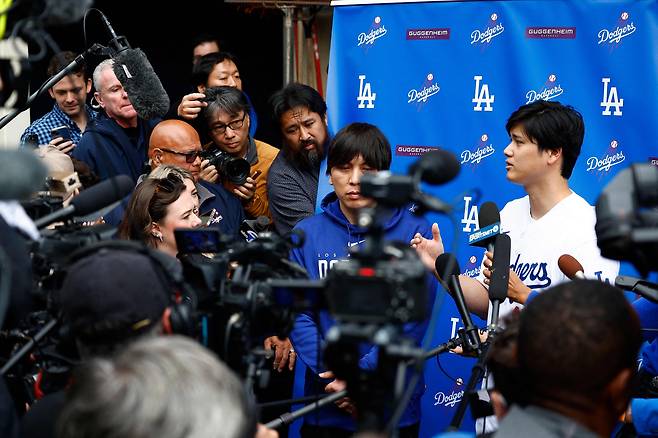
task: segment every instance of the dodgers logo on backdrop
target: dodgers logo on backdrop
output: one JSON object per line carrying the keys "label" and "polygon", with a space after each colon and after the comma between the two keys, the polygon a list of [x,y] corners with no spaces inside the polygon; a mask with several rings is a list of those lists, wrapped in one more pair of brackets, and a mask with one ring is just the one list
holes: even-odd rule
{"label": "dodgers logo on backdrop", "polygon": [[441,391],[436,393],[434,397],[434,406],[439,406],[443,407],[454,408],[461,400],[464,394],[463,390],[459,391],[455,391],[454,389],[449,392],[447,391],[445,392]]}
{"label": "dodgers logo on backdrop", "polygon": [[461,222],[464,226],[462,229],[463,232],[469,233],[475,230],[479,230],[479,221],[478,210],[476,205],[471,205],[472,197],[468,196],[464,196],[464,214]]}
{"label": "dodgers logo on backdrop", "polygon": [[474,278],[479,275],[481,270],[480,266],[480,262],[476,255],[470,255],[468,262],[464,271],[462,274],[469,277]]}
{"label": "dodgers logo on backdrop", "polygon": [[[602,78],[603,88],[603,96],[601,101],[600,106],[604,108],[601,115],[608,116],[612,115],[617,116],[622,116],[623,113],[621,109],[624,105],[624,98],[619,98],[618,91],[616,86],[609,86],[612,78]],[[614,112],[610,111],[611,107],[615,107]]]}
{"label": "dodgers logo on backdrop", "polygon": [[414,88],[409,90],[407,94],[408,100],[407,104],[417,103],[419,111],[423,105],[427,103],[430,98],[435,95],[438,94],[441,89],[439,85],[434,82],[434,76],[432,73],[428,73],[425,80],[419,89]]}
{"label": "dodgers logo on backdrop", "polygon": [[482,105],[485,104],[484,111],[487,112],[492,112],[493,108],[492,104],[493,104],[495,100],[495,96],[489,92],[489,85],[486,83],[481,83],[483,76],[477,75],[472,78],[475,80],[475,93],[472,102],[476,104],[473,109],[475,111],[483,111]]}
{"label": "dodgers logo on backdrop", "polygon": [[492,144],[489,140],[488,134],[485,133],[481,135],[480,140],[476,147],[471,150],[467,149],[461,152],[461,164],[468,164],[474,167],[480,163],[484,159],[491,156],[495,153],[495,149]]}
{"label": "dodgers logo on backdrop", "polygon": [[387,30],[382,22],[382,18],[380,16],[376,16],[374,19],[368,32],[362,32],[358,34],[357,39],[357,46],[362,46],[373,45],[377,39],[381,38],[387,34]]}
{"label": "dodgers logo on backdrop", "polygon": [[490,15],[490,19],[487,25],[484,29],[476,29],[471,32],[471,45],[479,44],[480,45],[487,44],[487,45],[491,43],[493,39],[497,37],[503,33],[505,29],[497,13],[493,13]]}
{"label": "dodgers logo on backdrop", "polygon": [[366,75],[358,75],[359,83],[359,94],[357,97],[358,104],[358,108],[362,109],[365,108],[371,109],[375,107],[374,103],[376,99],[376,93],[372,93],[372,87],[370,82],[366,82]]}
{"label": "dodgers logo on backdrop", "polygon": [[554,74],[550,74],[547,79],[543,86],[535,90],[529,90],[526,94],[526,104],[532,103],[538,100],[551,100],[563,94],[564,90],[562,88],[560,83],[558,83],[557,76]]}
{"label": "dodgers logo on backdrop", "polygon": [[586,172],[596,172],[600,175],[609,172],[611,168],[625,161],[625,156],[617,140],[613,139],[604,155],[600,157],[592,156],[587,159],[586,163],[587,167]]}
{"label": "dodgers logo on backdrop", "polygon": [[622,41],[624,39],[635,33],[636,29],[637,29],[633,22],[630,18],[630,14],[627,12],[622,12],[615,26],[611,28],[604,28],[598,31],[598,45],[603,45],[610,44],[608,45],[618,46]]}

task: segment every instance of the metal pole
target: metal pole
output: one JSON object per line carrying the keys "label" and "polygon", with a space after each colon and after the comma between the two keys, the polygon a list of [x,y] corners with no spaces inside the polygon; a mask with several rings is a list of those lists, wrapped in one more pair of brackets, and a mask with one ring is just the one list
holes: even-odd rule
{"label": "metal pole", "polygon": [[294,46],[293,39],[293,24],[294,6],[282,6],[281,9],[284,13],[283,32],[283,87],[293,81],[293,73],[294,63],[293,50]]}

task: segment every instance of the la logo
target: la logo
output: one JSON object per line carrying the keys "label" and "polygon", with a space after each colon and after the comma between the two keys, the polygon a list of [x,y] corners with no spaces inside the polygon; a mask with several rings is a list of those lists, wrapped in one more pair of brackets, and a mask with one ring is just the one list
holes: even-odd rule
{"label": "la logo", "polygon": [[[624,99],[618,97],[617,87],[613,86],[609,87],[610,78],[602,78],[603,87],[603,99],[600,105],[605,108],[602,112],[602,115],[607,116],[613,115],[616,116],[621,116],[622,114],[621,108],[623,107],[624,103]],[[611,112],[611,107],[615,107],[614,112]]]}
{"label": "la logo", "polygon": [[494,95],[490,95],[489,88],[488,84],[485,83],[480,86],[480,83],[484,77],[480,76],[474,76],[475,84],[475,94],[472,102],[476,104],[473,109],[475,111],[483,111],[482,105],[485,104],[484,111],[487,112],[493,112],[493,106],[490,104],[494,103],[495,97]]}

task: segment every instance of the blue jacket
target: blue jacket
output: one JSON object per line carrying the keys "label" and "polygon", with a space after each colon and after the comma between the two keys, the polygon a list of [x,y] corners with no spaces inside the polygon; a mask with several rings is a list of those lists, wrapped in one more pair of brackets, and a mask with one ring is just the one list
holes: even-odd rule
{"label": "blue jacket", "polygon": [[240,231],[240,227],[245,218],[245,214],[241,202],[221,185],[199,180],[198,185],[202,186],[210,192],[213,196],[204,200],[200,207],[200,212],[201,216],[211,215],[213,209],[220,215],[215,217],[220,221],[213,224],[218,226],[223,233],[235,239],[241,238]]}
{"label": "blue jacket", "polygon": [[78,145],[72,152],[72,156],[87,163],[94,172],[103,180],[122,174],[130,176],[135,183],[142,173],[147,157],[148,145],[151,132],[160,119],[158,118],[147,121],[138,119],[136,144],[132,141],[124,129],[102,112],[93,123],[87,127]]}
{"label": "blue jacket", "polygon": [[[349,247],[362,243],[365,238],[365,230],[355,225],[350,224],[340,209],[336,195],[332,192],[323,199],[321,206],[324,212],[304,219],[296,225],[295,229],[304,231],[305,235],[304,245],[291,251],[290,259],[304,267],[308,272],[311,279],[324,278],[333,263],[347,257]],[[311,314],[303,313],[297,317],[290,337],[298,357],[307,367],[305,382],[305,395],[324,394],[324,387],[332,380],[320,379],[317,375],[326,370],[318,356],[318,345],[324,345],[324,337],[328,329],[336,323],[326,311],[319,311],[320,329]],[[385,236],[387,240],[398,240],[408,243],[417,231],[424,236],[431,239],[431,227],[424,218],[415,217],[405,209],[397,209],[385,225]],[[350,416],[332,405],[306,417],[305,421],[311,424],[353,430],[356,425]],[[417,423],[420,419],[420,398],[425,389],[422,377],[398,426],[407,426]],[[378,349],[370,345],[362,345],[359,366],[363,369],[376,369]],[[415,339],[419,345],[426,331],[426,323],[406,324],[404,334]],[[436,281],[432,279],[429,286],[432,302],[437,286]]]}

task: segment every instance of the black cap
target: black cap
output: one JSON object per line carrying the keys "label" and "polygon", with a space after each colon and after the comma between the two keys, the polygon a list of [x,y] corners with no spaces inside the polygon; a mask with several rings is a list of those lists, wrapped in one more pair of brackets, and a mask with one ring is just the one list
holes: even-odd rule
{"label": "black cap", "polygon": [[137,334],[159,321],[170,300],[170,288],[163,273],[156,272],[160,267],[146,255],[134,251],[104,248],[72,264],[69,269],[60,292],[60,306],[64,324],[68,324],[76,337],[89,341],[118,341]]}

